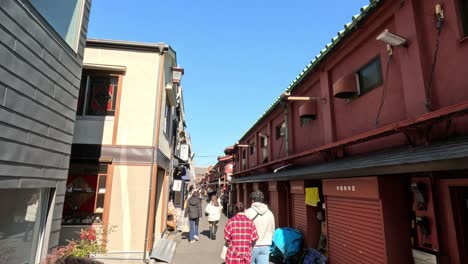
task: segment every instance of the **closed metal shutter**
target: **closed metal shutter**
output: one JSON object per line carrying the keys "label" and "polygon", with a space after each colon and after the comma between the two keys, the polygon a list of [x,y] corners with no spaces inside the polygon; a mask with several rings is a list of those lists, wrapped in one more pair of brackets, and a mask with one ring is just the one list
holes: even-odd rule
{"label": "closed metal shutter", "polygon": [[306,235],[307,231],[307,216],[305,200],[305,195],[303,194],[293,194],[291,195],[292,201],[292,206],[293,218],[292,216],[293,227],[300,230],[304,234],[302,235]]}
{"label": "closed metal shutter", "polygon": [[327,218],[329,251],[330,263],[335,264],[358,264],[362,263],[369,264],[373,264],[386,263],[386,255],[381,203],[379,200],[363,200],[352,198],[326,197],[327,213]]}
{"label": "closed metal shutter", "polygon": [[271,191],[270,193],[269,191],[270,203],[270,209],[274,215],[275,219],[275,223],[278,225],[279,224],[278,220],[279,212],[279,199],[278,192],[276,191]]}

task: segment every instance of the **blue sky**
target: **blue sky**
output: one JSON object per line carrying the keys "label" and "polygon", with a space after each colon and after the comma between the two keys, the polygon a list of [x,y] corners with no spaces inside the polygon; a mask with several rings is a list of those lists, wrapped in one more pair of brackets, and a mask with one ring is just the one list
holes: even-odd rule
{"label": "blue sky", "polygon": [[94,0],[90,18],[88,37],[146,42],[164,42],[172,46],[177,52],[178,62],[185,70],[182,82],[184,94],[188,129],[192,139],[196,165],[208,165],[216,163],[216,157],[223,154],[224,148],[235,143],[252,125],[268,107],[287,87],[304,68],[345,24],[351,21],[351,16],[358,13],[361,6],[369,4],[369,0],[331,0],[323,1],[301,0],[282,1],[276,0],[239,0],[235,1],[219,0],[132,0]]}

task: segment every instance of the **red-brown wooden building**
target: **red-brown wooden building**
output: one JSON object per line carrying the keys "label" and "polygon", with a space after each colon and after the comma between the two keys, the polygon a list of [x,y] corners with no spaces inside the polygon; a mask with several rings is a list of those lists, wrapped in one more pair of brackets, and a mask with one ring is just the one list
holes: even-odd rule
{"label": "red-brown wooden building", "polygon": [[[468,263],[468,114],[468,0],[407,0],[403,1],[373,1],[351,20],[291,84],[286,90],[241,138],[235,148],[234,184],[238,200],[245,201],[250,191],[257,187],[268,194],[270,206],[276,217],[277,227],[289,226],[297,228],[305,234],[305,247],[318,247],[320,238],[326,237],[328,243],[324,247],[331,263],[413,263],[413,259],[426,259],[427,263]],[[311,187],[318,187],[321,201],[317,207],[305,205],[305,191]],[[325,215],[320,222],[317,215]]]}

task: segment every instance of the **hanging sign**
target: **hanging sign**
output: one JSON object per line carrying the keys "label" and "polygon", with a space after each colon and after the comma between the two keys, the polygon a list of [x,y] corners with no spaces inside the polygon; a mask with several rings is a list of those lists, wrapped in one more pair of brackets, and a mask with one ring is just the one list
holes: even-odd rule
{"label": "hanging sign", "polygon": [[173,185],[172,189],[173,191],[177,191],[177,192],[181,191],[182,184],[182,180],[175,180],[173,181]]}
{"label": "hanging sign", "polygon": [[189,160],[188,159],[189,152],[189,148],[188,144],[182,144],[180,148],[180,158],[185,161]]}

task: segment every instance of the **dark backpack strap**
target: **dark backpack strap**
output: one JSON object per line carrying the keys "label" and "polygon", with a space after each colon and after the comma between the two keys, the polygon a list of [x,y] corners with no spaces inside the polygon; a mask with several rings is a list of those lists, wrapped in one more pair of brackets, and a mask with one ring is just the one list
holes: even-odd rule
{"label": "dark backpack strap", "polygon": [[252,220],[253,222],[259,215],[258,211],[256,215]]}

